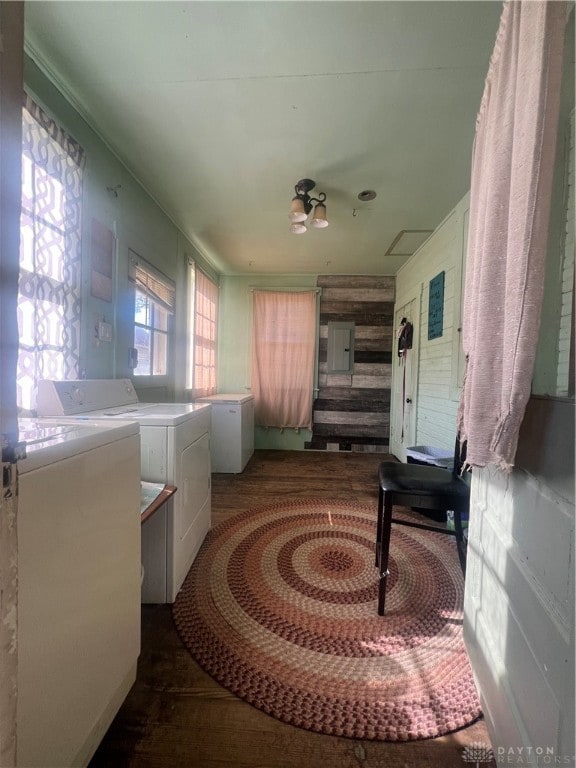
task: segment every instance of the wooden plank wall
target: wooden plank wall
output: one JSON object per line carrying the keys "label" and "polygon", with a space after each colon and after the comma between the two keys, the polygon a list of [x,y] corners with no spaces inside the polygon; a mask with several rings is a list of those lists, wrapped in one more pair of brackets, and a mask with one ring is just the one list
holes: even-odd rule
{"label": "wooden plank wall", "polygon": [[[393,320],[395,289],[395,278],[390,276],[335,276],[320,275],[316,283],[322,290],[320,305],[319,377],[319,394],[314,404],[312,440],[304,447],[319,450],[387,452],[389,443],[390,401],[393,348]],[[327,350],[328,322],[355,322],[354,370],[351,375],[327,374]]]}

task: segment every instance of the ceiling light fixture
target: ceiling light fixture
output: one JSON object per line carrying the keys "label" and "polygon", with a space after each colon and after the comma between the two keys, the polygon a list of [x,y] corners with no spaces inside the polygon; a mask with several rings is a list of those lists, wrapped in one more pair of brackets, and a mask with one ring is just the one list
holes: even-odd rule
{"label": "ceiling light fixture", "polygon": [[302,179],[295,184],[295,195],[292,199],[290,212],[289,216],[291,223],[290,231],[295,234],[304,234],[307,230],[305,223],[314,206],[314,211],[311,223],[313,227],[320,229],[330,226],[327,218],[325,202],[326,198],[326,194],[320,191],[317,198],[309,196],[309,192],[315,188],[315,181],[308,179]]}

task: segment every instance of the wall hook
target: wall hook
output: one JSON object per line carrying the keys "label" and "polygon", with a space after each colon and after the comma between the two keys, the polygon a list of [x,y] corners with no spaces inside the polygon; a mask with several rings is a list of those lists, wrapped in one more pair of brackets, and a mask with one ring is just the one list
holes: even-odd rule
{"label": "wall hook", "polygon": [[119,185],[113,186],[115,187],[109,186],[106,187],[107,191],[114,197],[117,198],[118,196],[118,189],[121,189],[121,184],[117,184]]}

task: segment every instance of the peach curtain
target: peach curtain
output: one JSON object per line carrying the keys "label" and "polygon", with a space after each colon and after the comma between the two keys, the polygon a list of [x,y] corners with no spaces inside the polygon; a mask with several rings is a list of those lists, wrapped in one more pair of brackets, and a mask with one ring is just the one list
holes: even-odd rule
{"label": "peach curtain", "polygon": [[259,426],[285,428],[312,428],[313,381],[315,356],[316,318],[317,291],[296,292],[264,291],[254,290],[253,296],[252,394],[255,400],[255,423]]}
{"label": "peach curtain", "polygon": [[566,2],[509,2],[505,3],[477,120],[472,166],[470,218],[463,320],[463,347],[467,362],[459,413],[460,436],[467,441],[467,462],[480,467],[492,464],[509,471],[514,462],[519,431],[530,392],[540,321],[562,67]]}

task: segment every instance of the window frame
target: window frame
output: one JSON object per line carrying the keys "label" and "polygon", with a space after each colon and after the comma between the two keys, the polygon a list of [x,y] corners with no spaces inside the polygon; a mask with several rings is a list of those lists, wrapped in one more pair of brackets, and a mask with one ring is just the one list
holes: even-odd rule
{"label": "window frame", "polygon": [[[21,188],[20,240],[18,297],[19,339],[17,370],[18,409],[22,413],[33,413],[35,385],[40,378],[75,378],[78,374],[80,355],[82,280],[82,195],[85,150],[29,96],[23,94],[21,163],[23,170]],[[46,208],[46,192],[41,190],[50,185],[52,205]],[[41,323],[38,317],[41,304],[48,305],[41,313]]]}
{"label": "window frame", "polygon": [[[188,312],[188,337],[186,369],[186,389],[191,400],[216,394],[218,387],[218,349],[220,288],[219,283],[192,260],[189,261],[188,286],[189,303]],[[214,329],[213,339],[200,335],[198,330],[199,322],[198,295],[199,295],[198,276],[205,282],[209,283],[214,290],[215,299],[214,303],[214,319],[208,318],[203,314],[202,318]],[[213,373],[213,383],[209,388],[202,388],[197,386],[196,373],[198,368],[196,351],[198,337],[206,340],[213,349],[213,365],[209,366]]]}
{"label": "window frame", "polygon": [[[133,249],[129,247],[129,280],[133,293],[132,331],[133,349],[137,350],[136,339],[136,329],[140,328],[149,332],[150,340],[150,357],[149,361],[150,373],[137,373],[137,366],[132,369],[132,377],[141,384],[164,385],[171,379],[174,357],[174,319],[176,311],[176,286],[174,281],[143,258]],[[156,334],[162,334],[166,341],[165,364],[165,373],[154,373],[154,360],[155,338]],[[137,297],[139,293],[146,298],[150,308],[150,322],[143,322],[137,319]],[[165,328],[154,324],[155,307],[162,308],[166,311]],[[151,285],[155,287],[156,291],[152,290]],[[143,284],[145,279],[149,285]]]}

